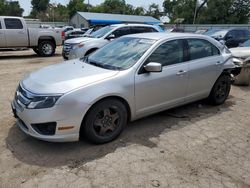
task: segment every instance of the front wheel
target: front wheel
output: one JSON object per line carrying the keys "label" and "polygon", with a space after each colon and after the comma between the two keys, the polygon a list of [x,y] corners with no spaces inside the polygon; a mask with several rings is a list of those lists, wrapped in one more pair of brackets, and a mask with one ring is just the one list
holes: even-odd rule
{"label": "front wheel", "polygon": [[214,105],[219,105],[223,104],[228,97],[231,89],[231,77],[228,75],[221,75],[217,80],[212,89],[210,94],[208,98],[209,102]]}
{"label": "front wheel", "polygon": [[101,144],[112,141],[113,140],[121,133],[127,122],[127,112],[126,108],[123,103],[118,100],[114,99],[108,99],[99,102],[92,107],[87,114],[83,122],[81,130],[81,135],[88,139],[90,141],[94,143]]}
{"label": "front wheel", "polygon": [[55,47],[56,48],[54,43],[50,41],[42,41],[44,42],[40,42],[38,46],[38,50],[40,55],[46,57],[54,55],[55,51]]}

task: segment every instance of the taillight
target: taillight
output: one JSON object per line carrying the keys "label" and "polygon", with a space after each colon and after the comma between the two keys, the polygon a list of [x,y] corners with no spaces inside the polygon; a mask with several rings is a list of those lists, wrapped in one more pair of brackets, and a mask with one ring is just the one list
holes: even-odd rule
{"label": "taillight", "polygon": [[65,33],[66,32],[62,31],[61,36],[61,37],[64,41],[65,37]]}

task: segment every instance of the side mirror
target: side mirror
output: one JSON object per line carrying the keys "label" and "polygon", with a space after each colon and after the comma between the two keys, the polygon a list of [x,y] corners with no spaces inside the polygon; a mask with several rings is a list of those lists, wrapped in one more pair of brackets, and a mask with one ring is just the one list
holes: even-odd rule
{"label": "side mirror", "polygon": [[155,62],[151,62],[147,64],[144,66],[144,69],[148,72],[162,72],[162,65],[159,63]]}
{"label": "side mirror", "polygon": [[110,40],[115,39],[115,35],[114,34],[110,34],[106,39]]}

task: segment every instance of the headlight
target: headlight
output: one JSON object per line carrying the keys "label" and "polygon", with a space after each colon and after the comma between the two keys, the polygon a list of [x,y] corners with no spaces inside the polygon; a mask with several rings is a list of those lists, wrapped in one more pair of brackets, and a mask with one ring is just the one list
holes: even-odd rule
{"label": "headlight", "polygon": [[84,44],[80,43],[76,45],[74,45],[72,49],[74,50],[75,49],[80,48],[84,46]]}
{"label": "headlight", "polygon": [[60,97],[61,96],[42,96],[40,97],[41,96],[33,98],[29,104],[28,103],[27,108],[31,109],[35,109],[48,108],[53,107],[56,102]]}

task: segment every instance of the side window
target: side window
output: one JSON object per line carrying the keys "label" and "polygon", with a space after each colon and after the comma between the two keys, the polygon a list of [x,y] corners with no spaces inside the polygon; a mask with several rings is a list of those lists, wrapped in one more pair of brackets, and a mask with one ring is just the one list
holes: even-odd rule
{"label": "side window", "polygon": [[122,27],[124,28],[120,28],[114,31],[113,34],[115,35],[115,39],[116,38],[126,35],[131,34],[130,28],[128,27]]}
{"label": "side window", "polygon": [[21,20],[13,18],[5,18],[4,20],[6,29],[23,29],[23,26]]}
{"label": "side window", "polygon": [[206,57],[217,55],[221,54],[220,53],[219,49],[215,46],[209,42],[205,40],[199,39],[188,39],[189,55],[190,60],[193,60]]}
{"label": "side window", "polygon": [[1,19],[0,22],[0,29],[2,29],[1,23]]}
{"label": "side window", "polygon": [[148,32],[159,32],[154,28],[147,28],[151,31]]}
{"label": "side window", "polygon": [[250,38],[250,31],[246,30],[243,30],[244,36],[244,38]]}
{"label": "side window", "polygon": [[150,56],[147,60],[146,62],[148,63],[151,62],[157,62],[162,64],[162,66],[166,66],[183,62],[184,60],[184,55],[183,40],[174,40],[165,43],[158,47]]}
{"label": "side window", "polygon": [[153,28],[149,27],[133,27],[132,26],[131,31],[133,34],[140,33],[154,32],[158,32]]}

